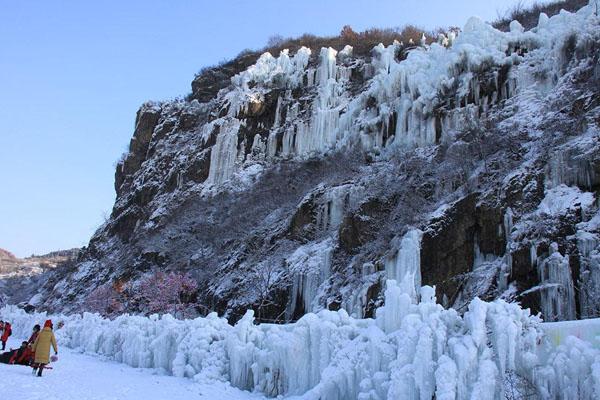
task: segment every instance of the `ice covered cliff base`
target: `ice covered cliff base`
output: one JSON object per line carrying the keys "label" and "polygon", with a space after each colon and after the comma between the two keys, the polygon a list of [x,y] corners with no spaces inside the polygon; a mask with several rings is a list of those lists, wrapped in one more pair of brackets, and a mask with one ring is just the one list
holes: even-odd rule
{"label": "ice covered cliff base", "polygon": [[[91,314],[51,317],[65,325],[56,331],[59,342],[66,346],[87,352],[100,354],[135,367],[158,368],[177,376],[189,377],[199,381],[224,380],[239,388],[261,392],[271,396],[298,396],[303,399],[432,399],[500,399],[507,395],[535,395],[540,398],[593,399],[600,396],[600,321],[592,320],[546,325],[517,305],[498,300],[488,303],[475,298],[462,318],[454,309],[445,309],[436,303],[431,287],[421,287],[419,304],[394,281],[389,280],[385,294],[386,305],[378,310],[376,319],[353,319],[344,311],[322,311],[317,314],[308,314],[295,323],[283,325],[254,324],[252,311],[234,326],[214,314],[192,320],[177,320],[168,315],[147,317],[123,315],[111,321]],[[33,325],[45,319],[46,314],[27,314],[13,306],[0,310],[1,319],[13,321],[15,335],[25,337]],[[559,337],[578,331],[580,336]]]}

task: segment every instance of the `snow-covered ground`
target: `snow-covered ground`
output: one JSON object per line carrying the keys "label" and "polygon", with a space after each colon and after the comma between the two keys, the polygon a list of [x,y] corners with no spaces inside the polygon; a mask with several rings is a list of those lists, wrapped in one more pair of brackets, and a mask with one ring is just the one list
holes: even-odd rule
{"label": "snow-covered ground", "polygon": [[[160,375],[154,370],[134,368],[99,357],[82,354],[66,348],[59,343],[59,361],[53,365],[54,369],[44,371],[44,375],[41,379],[33,376],[29,367],[0,364],[0,398],[15,400],[84,400],[104,400],[113,399],[117,400],[140,399],[150,400],[181,399],[204,399],[237,400],[260,399],[264,397],[239,390],[221,382],[206,384],[196,383],[189,379]],[[17,347],[21,338],[12,338],[6,347]]]}

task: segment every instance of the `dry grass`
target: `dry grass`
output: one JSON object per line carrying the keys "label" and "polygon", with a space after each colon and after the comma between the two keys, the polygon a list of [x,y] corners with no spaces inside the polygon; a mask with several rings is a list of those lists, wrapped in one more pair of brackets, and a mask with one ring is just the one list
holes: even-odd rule
{"label": "dry grass", "polygon": [[318,51],[322,47],[331,47],[340,51],[345,45],[349,45],[353,47],[353,54],[357,56],[368,56],[373,47],[382,42],[385,46],[392,44],[396,40],[407,45],[411,40],[415,43],[419,43],[423,34],[425,34],[429,44],[436,35],[433,33],[412,25],[408,25],[402,28],[389,28],[385,29],[373,28],[360,32],[356,32],[349,26],[345,26],[337,36],[321,37],[310,34],[305,34],[297,38],[282,38],[277,36],[270,39],[268,45],[256,53],[261,53],[267,51],[276,56],[282,49],[288,49],[293,53],[303,46],[310,48],[313,52]]}

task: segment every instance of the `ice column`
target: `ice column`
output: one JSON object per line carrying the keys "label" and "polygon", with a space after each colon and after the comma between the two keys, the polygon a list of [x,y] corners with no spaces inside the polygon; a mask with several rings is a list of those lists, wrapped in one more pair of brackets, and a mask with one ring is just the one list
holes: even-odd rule
{"label": "ice column", "polygon": [[506,247],[504,257],[504,262],[501,267],[499,279],[498,289],[502,292],[507,289],[508,285],[508,279],[512,271],[512,263],[511,246],[512,242],[511,238],[511,234],[513,226],[513,212],[510,207],[506,209],[504,216],[504,228]]}
{"label": "ice column", "polygon": [[335,80],[336,76],[336,59],[337,51],[330,47],[328,48],[322,48],[320,54],[320,65],[317,71],[317,77],[319,84],[323,86],[326,85],[330,78]]}
{"label": "ice column", "polygon": [[315,311],[318,306],[316,299],[318,295],[320,286],[329,278],[330,274],[331,255],[333,248],[331,238],[318,243],[313,243],[299,247],[287,260],[290,272],[293,276],[292,289],[290,303],[286,313],[288,319],[291,319],[296,311],[301,307],[304,313]]}
{"label": "ice column", "polygon": [[418,229],[412,229],[405,234],[401,240],[400,247],[395,257],[386,261],[385,268],[387,277],[396,281],[402,292],[408,294],[415,303],[418,299],[417,295],[418,291],[421,286],[420,256],[421,246],[421,241],[423,232]]}
{"label": "ice column", "polygon": [[344,70],[344,74],[338,74],[338,68],[336,64],[336,50],[329,48],[322,48],[320,55],[320,64],[317,70],[316,79],[318,86],[318,93],[311,107],[311,118],[307,125],[297,125],[295,131],[295,143],[294,150],[296,154],[301,155],[323,152],[335,146],[338,138],[339,112],[340,99],[343,89],[343,83],[348,76],[348,72]]}
{"label": "ice column", "polygon": [[576,318],[574,289],[569,262],[569,256],[564,256],[559,253],[557,243],[552,243],[550,247],[550,255],[546,258],[542,260],[538,260],[538,272],[541,288],[541,307],[544,321],[572,320]]}
{"label": "ice column", "polygon": [[600,244],[596,236],[588,232],[579,230],[576,235],[577,239],[577,245],[580,255],[580,291],[579,296],[581,307],[581,318],[592,318],[600,316]]}
{"label": "ice column", "polygon": [[209,171],[209,175],[207,181],[210,184],[218,185],[228,180],[235,171],[235,164],[237,156],[238,133],[240,125],[239,120],[233,119],[223,123],[220,127],[219,133],[216,139],[216,142],[211,151],[211,157]]}

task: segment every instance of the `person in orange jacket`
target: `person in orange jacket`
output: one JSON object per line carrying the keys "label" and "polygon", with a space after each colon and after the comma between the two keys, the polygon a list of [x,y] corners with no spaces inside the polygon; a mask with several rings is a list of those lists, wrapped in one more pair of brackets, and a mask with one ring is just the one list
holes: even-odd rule
{"label": "person in orange jacket", "polygon": [[4,327],[4,329],[1,337],[0,338],[1,344],[2,342],[2,351],[4,351],[6,347],[6,343],[8,339],[12,334],[12,330],[11,325],[9,322],[5,322]]}
{"label": "person in orange jacket", "polygon": [[52,332],[53,325],[51,320],[47,320],[44,325],[44,327],[38,335],[33,345],[32,350],[35,354],[34,358],[33,371],[34,375],[37,371],[37,376],[41,378],[44,367],[50,362],[50,348],[53,347],[56,355],[58,354],[57,343],[53,331]]}

